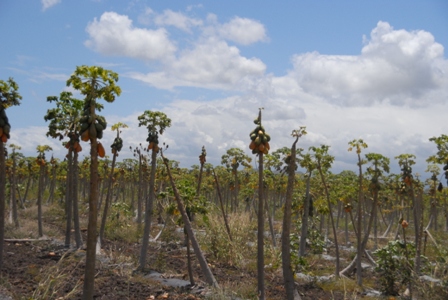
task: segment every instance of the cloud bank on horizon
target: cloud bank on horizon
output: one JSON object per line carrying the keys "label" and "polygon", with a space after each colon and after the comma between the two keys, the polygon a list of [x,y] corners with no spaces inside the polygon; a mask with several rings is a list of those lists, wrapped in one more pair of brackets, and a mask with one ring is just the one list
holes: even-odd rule
{"label": "cloud bank on horizon", "polygon": [[[124,58],[141,63],[139,69],[117,64],[116,72],[121,76],[138,82],[145,87],[169,92],[173,96],[168,101],[162,102],[154,109],[164,111],[174,122],[161,139],[170,145],[170,156],[186,167],[196,164],[201,147],[205,145],[211,162],[219,164],[220,156],[230,147],[240,147],[248,152],[249,134],[259,107],[264,107],[264,125],[272,135],[272,150],[291,145],[290,131],[305,124],[309,134],[302,139],[302,147],[306,148],[312,145],[327,144],[331,146],[330,153],[336,157],[335,170],[354,169],[357,159],[347,151],[347,143],[356,138],[362,138],[370,145],[366,152],[378,152],[391,158],[402,153],[414,153],[420,161],[420,171],[424,170],[424,160],[435,151],[435,146],[427,140],[432,136],[437,136],[447,131],[447,126],[443,123],[448,97],[448,61],[445,57],[443,45],[437,42],[431,33],[422,29],[416,30],[396,29],[386,20],[379,20],[368,36],[359,37],[363,44],[357,55],[330,55],[317,52],[296,53],[290,57],[290,68],[282,74],[269,73],[269,66],[259,57],[245,55],[245,49],[272,43],[268,28],[259,20],[237,15],[223,22],[212,12],[201,18],[188,9],[183,12],[166,9],[160,12],[147,6],[137,17],[109,10],[90,20],[85,26],[84,46],[112,65],[116,58]],[[137,128],[137,116],[144,109],[129,116],[120,116],[118,112],[107,117],[109,124],[124,120],[132,128]],[[135,146],[144,140],[144,130],[124,130],[124,140]],[[61,2],[60,0],[42,0],[43,11]],[[198,92],[196,96],[184,93],[185,89]],[[54,141],[53,149],[63,149]],[[114,138],[105,135],[106,144]],[[45,128],[40,129],[45,135]]]}

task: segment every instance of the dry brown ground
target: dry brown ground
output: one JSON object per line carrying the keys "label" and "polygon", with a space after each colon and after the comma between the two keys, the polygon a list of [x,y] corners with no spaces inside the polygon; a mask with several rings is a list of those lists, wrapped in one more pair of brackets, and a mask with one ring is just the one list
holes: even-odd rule
{"label": "dry brown ground", "polygon": [[[213,259],[210,255],[206,255],[216,279],[223,289],[219,291],[209,289],[204,282],[199,266],[193,254],[193,262],[196,286],[180,288],[166,286],[135,271],[141,245],[136,242],[125,242],[121,240],[107,240],[103,246],[103,254],[99,256],[96,264],[95,299],[105,299],[109,300],[120,299],[242,299],[237,297],[245,288],[246,299],[256,299],[256,274]],[[3,295],[9,295],[13,299],[80,299],[84,275],[85,255],[84,250],[66,249],[60,243],[63,239],[63,219],[47,212],[44,229],[48,237],[47,240],[33,241],[5,242],[4,265],[1,271],[0,285]],[[165,241],[151,244],[148,253],[148,265],[163,276],[188,280],[186,252],[180,241]],[[298,287],[303,300],[354,299],[368,299],[353,287],[353,280],[332,282],[326,287],[316,282],[301,282]],[[286,298],[281,272],[277,269],[266,271],[266,298],[272,300],[282,300]],[[21,214],[21,227],[18,231],[8,228],[6,238],[14,238],[35,237],[36,225],[33,214]],[[310,261],[313,273],[317,275],[328,275],[335,262],[317,258]],[[372,272],[366,275],[369,283],[375,282],[375,274]],[[342,253],[346,260],[340,264],[344,266],[349,262],[350,254]],[[329,254],[334,256],[334,249],[330,249]],[[0,299],[8,299],[3,297],[0,291]]]}

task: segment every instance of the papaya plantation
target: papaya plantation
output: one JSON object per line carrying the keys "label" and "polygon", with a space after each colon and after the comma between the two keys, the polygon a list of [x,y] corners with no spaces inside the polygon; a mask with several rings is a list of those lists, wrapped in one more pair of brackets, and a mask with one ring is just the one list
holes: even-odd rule
{"label": "papaya plantation", "polygon": [[[46,104],[50,107],[42,117],[48,126],[37,147],[32,149],[33,155],[26,157],[23,153],[28,146],[8,118],[8,109],[21,104],[19,85],[14,79],[0,80],[0,214],[0,269],[1,273],[0,298],[11,299],[357,299],[448,299],[448,139],[448,135],[427,137],[433,151],[428,158],[405,153],[390,158],[380,153],[370,151],[367,139],[346,140],[353,170],[334,173],[338,153],[324,141],[307,146],[317,138],[307,136],[309,129],[298,121],[294,128],[283,128],[281,134],[273,128],[268,108],[254,107],[245,120],[244,140],[211,150],[212,142],[184,131],[183,138],[194,140],[195,165],[185,168],[180,160],[185,158],[183,139],[173,138],[172,132],[183,132],[184,126],[172,116],[153,108],[135,108],[138,112],[133,120],[108,116],[105,110],[123,99],[118,73],[99,66],[77,66],[59,95],[49,90]],[[416,161],[427,163],[427,173],[423,176],[415,171]],[[60,158],[54,145],[64,150]],[[282,146],[279,140],[290,140]]]}

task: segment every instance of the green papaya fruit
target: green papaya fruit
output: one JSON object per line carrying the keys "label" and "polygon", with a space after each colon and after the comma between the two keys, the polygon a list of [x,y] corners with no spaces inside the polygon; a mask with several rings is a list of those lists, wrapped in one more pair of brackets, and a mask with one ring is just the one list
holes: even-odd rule
{"label": "green papaya fruit", "polygon": [[95,127],[98,133],[98,131],[103,131],[104,129],[104,127],[99,123],[95,123]]}
{"label": "green papaya fruit", "polygon": [[86,122],[82,122],[84,123],[81,123],[80,131],[82,132],[86,130],[89,126],[90,125]]}
{"label": "green papaya fruit", "polygon": [[97,122],[102,125],[103,129],[105,130],[107,127],[107,123],[104,117],[102,116],[98,116],[97,118]]}
{"label": "green papaya fruit", "polygon": [[7,122],[3,127],[3,131],[7,136],[10,132],[11,127],[10,126]]}
{"label": "green papaya fruit", "polygon": [[250,135],[251,140],[254,141],[256,139],[257,135],[254,133]]}
{"label": "green papaya fruit", "polygon": [[103,130],[99,130],[99,132],[97,129],[97,137],[98,139],[102,139],[103,135]]}
{"label": "green papaya fruit", "polygon": [[268,143],[271,139],[270,135],[266,133],[265,134],[266,140]]}

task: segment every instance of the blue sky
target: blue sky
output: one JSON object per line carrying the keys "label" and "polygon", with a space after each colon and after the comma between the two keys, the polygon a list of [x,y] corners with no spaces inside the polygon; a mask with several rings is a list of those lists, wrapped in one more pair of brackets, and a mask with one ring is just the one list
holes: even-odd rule
{"label": "blue sky", "polygon": [[[370,146],[365,152],[376,152],[390,157],[392,166],[397,164],[393,157],[405,152],[417,155],[417,171],[424,173],[426,157],[435,153],[435,146],[428,141],[430,137],[448,133],[446,119],[448,92],[448,63],[445,49],[448,45],[448,1],[443,1],[206,1],[148,1],[66,0],[14,1],[0,1],[0,34],[3,38],[0,50],[0,79],[15,78],[23,98],[22,105],[8,110],[12,131],[11,143],[20,145],[25,156],[34,156],[38,144],[48,144],[53,147],[55,156],[64,158],[64,149],[58,142],[44,137],[48,126],[42,118],[51,106],[45,98],[67,90],[65,82],[78,65],[101,65],[118,73],[123,94],[113,103],[106,104],[103,112],[110,125],[120,121],[131,126],[122,132],[125,145],[121,157],[132,157],[128,147],[145,141],[145,131],[137,126],[137,117],[145,110],[161,110],[174,121],[160,140],[170,144],[167,156],[180,162],[186,168],[196,163],[203,144],[207,148],[209,162],[219,165],[221,156],[231,147],[240,147],[248,152],[249,134],[259,107],[263,107],[264,125],[272,137],[272,150],[291,145],[290,131],[304,125],[309,133],[300,143],[303,148],[324,144],[331,145],[330,153],[336,157],[333,172],[356,168],[356,155],[347,151],[349,140],[361,138]],[[110,145],[114,136],[109,127],[103,138],[105,145]]]}

